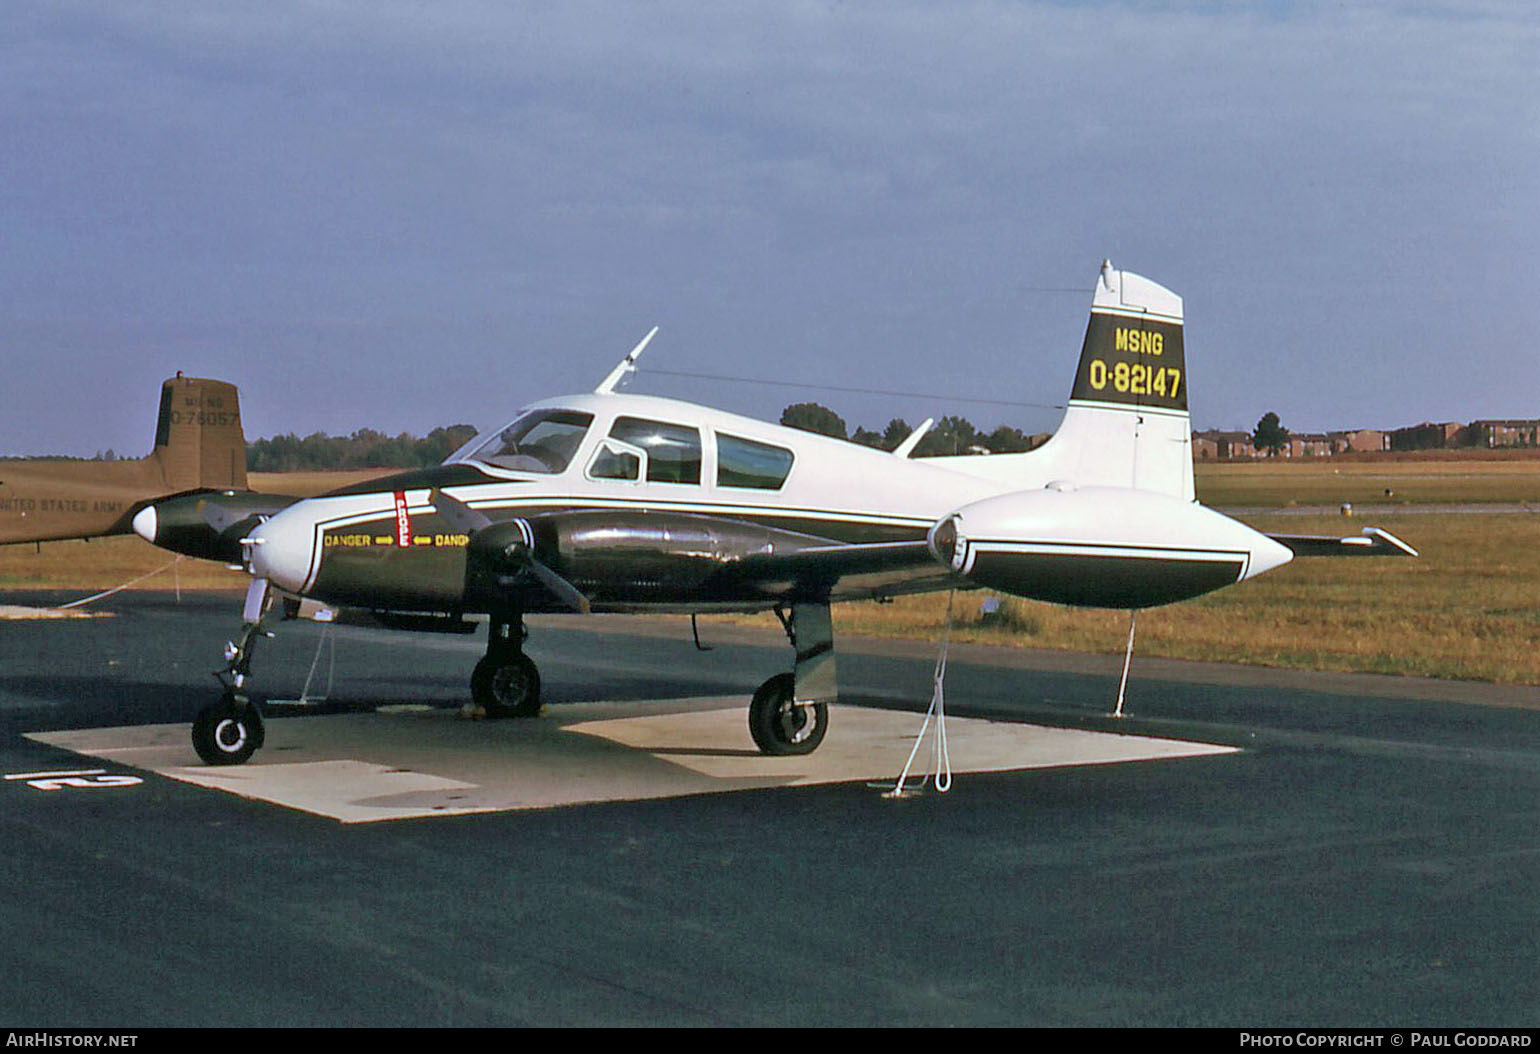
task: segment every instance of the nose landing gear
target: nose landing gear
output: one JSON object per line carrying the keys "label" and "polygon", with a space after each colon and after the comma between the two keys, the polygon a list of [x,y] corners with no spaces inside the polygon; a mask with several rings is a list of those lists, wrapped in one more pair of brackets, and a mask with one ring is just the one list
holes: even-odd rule
{"label": "nose landing gear", "polygon": [[200,710],[192,726],[192,740],[195,751],[204,762],[210,765],[236,765],[248,761],[265,742],[265,727],[258,707],[244,696],[229,689],[223,699]]}
{"label": "nose landing gear", "polygon": [[208,765],[233,765],[245,763],[265,742],[265,729],[259,707],[243,691],[250,674],[252,651],[258,638],[269,635],[262,626],[272,606],[272,596],[264,579],[257,579],[249,586],[244,611],[244,625],[237,641],[228,644],[226,650],[226,667],[215,675],[225,686],[222,699],[199,710],[190,733],[197,755]]}

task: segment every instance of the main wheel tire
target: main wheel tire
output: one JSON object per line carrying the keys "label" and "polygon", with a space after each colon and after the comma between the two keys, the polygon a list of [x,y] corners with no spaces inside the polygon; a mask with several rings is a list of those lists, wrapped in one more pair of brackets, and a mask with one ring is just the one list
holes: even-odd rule
{"label": "main wheel tire", "polygon": [[265,731],[260,713],[255,706],[228,697],[199,711],[192,726],[192,740],[195,751],[207,765],[234,765],[246,763],[262,745],[265,738]]}
{"label": "main wheel tire", "polygon": [[827,705],[822,702],[797,704],[794,699],[795,680],[793,674],[785,673],[769,678],[755,693],[749,707],[749,728],[754,742],[763,753],[773,755],[806,755],[816,749],[824,737],[828,723]]}
{"label": "main wheel tire", "polygon": [[485,711],[488,717],[536,717],[541,709],[540,692],[540,676],[534,663],[521,652],[510,658],[485,657],[477,663],[471,678],[472,700]]}

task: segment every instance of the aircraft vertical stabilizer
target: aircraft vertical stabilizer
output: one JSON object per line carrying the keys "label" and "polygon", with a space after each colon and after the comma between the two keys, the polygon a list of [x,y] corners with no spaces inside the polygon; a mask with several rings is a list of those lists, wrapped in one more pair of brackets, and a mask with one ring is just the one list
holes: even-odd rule
{"label": "aircraft vertical stabilizer", "polygon": [[176,376],[163,384],[154,450],[149,460],[160,467],[167,493],[204,488],[243,490],[247,488],[245,440],[239,412],[238,391],[233,384],[212,380]]}
{"label": "aircraft vertical stabilizer", "polygon": [[1079,362],[1065,416],[1058,430],[1046,444],[1026,454],[937,458],[934,463],[1016,487],[1033,488],[1057,482],[1078,487],[1101,486],[1128,487],[1191,500],[1194,495],[1183,328],[1183,299],[1152,281],[1104,262],[1097,283]]}
{"label": "aircraft vertical stabilizer", "polygon": [[1188,377],[1185,363],[1182,299],[1162,286],[1131,272],[1117,270],[1105,262],[1097,284],[1075,381],[1062,426],[1040,451],[1069,480],[1080,486],[1126,486],[1190,500],[1194,497],[1188,404]]}

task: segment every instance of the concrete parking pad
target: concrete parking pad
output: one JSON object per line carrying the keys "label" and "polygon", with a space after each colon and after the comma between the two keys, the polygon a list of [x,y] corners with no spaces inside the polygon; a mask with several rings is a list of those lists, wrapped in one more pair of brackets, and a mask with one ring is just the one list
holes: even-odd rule
{"label": "concrete parking pad", "polygon": [[[786,786],[897,780],[920,730],[923,714],[832,706],[829,733],[817,751],[801,758],[760,755],[749,737],[742,701],[730,698],[700,698],[644,703],[601,703],[552,705],[539,720],[468,721],[452,710],[406,707],[369,712],[268,718],[266,746],[248,765],[210,768],[197,762],[185,724],[31,733],[29,738],[91,757],[152,771],[169,778],[351,823],[639,800]],[[953,774],[1159,760],[1234,752],[1227,746],[951,717],[946,722]],[[920,749],[912,775],[924,772],[932,752],[929,740]]]}

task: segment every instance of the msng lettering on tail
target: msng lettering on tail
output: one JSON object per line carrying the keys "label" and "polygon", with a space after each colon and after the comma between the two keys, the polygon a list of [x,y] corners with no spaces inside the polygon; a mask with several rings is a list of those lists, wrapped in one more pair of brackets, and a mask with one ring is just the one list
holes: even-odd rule
{"label": "msng lettering on tail", "polygon": [[1139,329],[1117,327],[1114,336],[1114,350],[1135,354],[1145,354],[1158,357],[1163,355],[1164,347],[1163,334]]}

